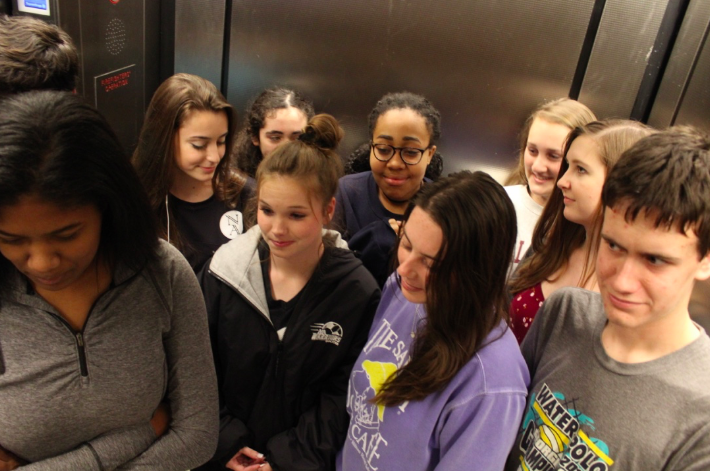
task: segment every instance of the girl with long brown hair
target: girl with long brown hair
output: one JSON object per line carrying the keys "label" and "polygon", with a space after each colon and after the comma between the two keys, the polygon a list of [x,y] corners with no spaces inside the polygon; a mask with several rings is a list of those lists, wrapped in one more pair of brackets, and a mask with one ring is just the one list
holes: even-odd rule
{"label": "girl with long brown hair", "polygon": [[599,244],[599,233],[602,219],[601,192],[607,174],[625,150],[653,130],[642,124],[627,120],[606,120],[593,122],[575,129],[570,133],[565,146],[564,159],[557,178],[556,186],[535,229],[532,240],[533,254],[521,263],[509,282],[510,292],[514,293],[511,305],[511,326],[519,342],[523,340],[542,302],[554,291],[564,286],[575,286],[598,291],[594,274],[596,254]]}
{"label": "girl with long brown hair", "polygon": [[523,413],[529,375],[516,341],[508,327],[505,279],[515,239],[515,211],[503,188],[484,172],[462,172],[426,185],[414,199],[406,211],[397,250],[397,270],[388,280],[366,344],[355,364],[350,379],[347,405],[351,420],[345,445],[339,456],[338,469],[343,471],[405,469],[410,470],[501,469],[510,450]]}
{"label": "girl with long brown hair", "polygon": [[183,73],[174,75],[163,82],[154,95],[148,108],[138,144],[133,156],[133,163],[149,196],[151,205],[158,218],[160,235],[180,250],[187,258],[194,271],[198,272],[218,247],[245,231],[244,206],[253,193],[253,181],[249,182],[234,166],[233,160],[226,150],[232,149],[236,126],[236,112],[212,83],[198,76]]}

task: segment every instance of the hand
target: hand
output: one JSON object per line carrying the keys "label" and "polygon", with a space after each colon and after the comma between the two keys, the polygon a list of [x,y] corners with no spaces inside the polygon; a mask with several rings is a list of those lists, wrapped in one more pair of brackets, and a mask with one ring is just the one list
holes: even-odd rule
{"label": "hand", "polygon": [[265,462],[264,455],[248,447],[244,447],[226,464],[226,468],[236,471],[271,471],[271,467]]}
{"label": "hand", "polygon": [[394,231],[398,236],[402,222],[398,221],[392,218],[391,217],[388,221],[388,222],[390,226]]}
{"label": "hand", "polygon": [[26,463],[22,460],[13,454],[9,452],[0,446],[0,471],[8,471],[13,470],[21,466]]}
{"label": "hand", "polygon": [[169,405],[165,402],[161,402],[155,411],[152,417],[150,422],[155,432],[157,438],[161,437],[167,430],[171,419],[171,413]]}

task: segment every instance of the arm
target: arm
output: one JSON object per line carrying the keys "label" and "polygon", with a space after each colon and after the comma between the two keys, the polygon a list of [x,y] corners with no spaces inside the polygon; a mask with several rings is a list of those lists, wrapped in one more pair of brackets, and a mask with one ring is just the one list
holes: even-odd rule
{"label": "arm", "polygon": [[334,468],[335,455],[343,445],[346,436],[349,419],[346,408],[346,398],[349,379],[353,366],[366,342],[369,331],[380,297],[380,290],[375,290],[368,301],[349,351],[342,364],[330,377],[328,383],[322,389],[318,403],[312,408],[303,413],[295,427],[271,438],[267,446],[267,460],[274,470],[287,469],[291,471],[300,470],[329,470]]}
{"label": "arm", "polygon": [[508,455],[513,446],[525,407],[526,399],[523,393],[506,392],[481,395],[473,398],[468,402],[450,409],[442,417],[443,426],[439,434],[440,460],[435,470],[452,470],[477,469],[486,470],[503,469]]}
{"label": "arm", "polygon": [[205,308],[198,283],[190,267],[183,258],[174,259],[170,273],[170,292],[173,298],[167,301],[171,309],[169,330],[163,336],[168,376],[166,399],[171,409],[171,421],[168,431],[143,453],[119,469],[169,470],[196,467],[209,459],[213,454],[216,444],[218,428],[218,405],[215,375],[209,341]]}
{"label": "arm", "polygon": [[242,448],[251,444],[252,433],[243,421],[233,416],[225,406],[222,396],[223,373],[221,360],[219,354],[218,342],[219,336],[218,325],[223,302],[221,294],[224,284],[211,275],[208,269],[210,261],[208,261],[199,276],[199,280],[206,305],[209,331],[217,377],[219,396],[219,435],[217,447],[211,462],[215,464],[215,469],[222,469],[238,452]]}

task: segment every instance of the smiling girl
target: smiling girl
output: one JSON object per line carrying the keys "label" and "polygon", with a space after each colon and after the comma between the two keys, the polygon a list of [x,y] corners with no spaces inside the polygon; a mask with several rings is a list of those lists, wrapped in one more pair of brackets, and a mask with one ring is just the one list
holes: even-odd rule
{"label": "smiling girl", "polygon": [[188,74],[177,74],[164,81],[154,95],[148,108],[138,145],[133,155],[133,163],[149,195],[151,203],[160,223],[161,236],[182,251],[197,273],[216,249],[245,230],[244,206],[253,193],[253,185],[233,167],[232,158],[225,158],[227,148],[231,150],[236,124],[236,115],[232,107],[210,82],[200,77]]}
{"label": "smiling girl", "polygon": [[520,133],[520,153],[518,165],[506,182],[506,190],[516,209],[518,237],[510,273],[516,268],[530,246],[534,228],[552,192],[563,158],[563,150],[566,139],[571,130],[595,120],[595,115],[584,104],[568,98],[563,98],[548,102],[538,107],[527,119]]}
{"label": "smiling girl", "polygon": [[208,311],[213,350],[216,361],[220,393],[221,427],[219,445],[213,460],[202,469],[265,470],[293,470],[333,470],[335,453],[342,444],[347,426],[345,403],[348,376],[353,363],[364,343],[380,294],[375,281],[334,232],[323,230],[333,216],[336,189],[342,169],[341,158],[333,151],[344,134],[336,120],[328,115],[318,115],[311,119],[297,140],[279,147],[259,165],[257,172],[258,224],[217,251],[201,280]]}
{"label": "smiling girl", "polygon": [[351,420],[345,445],[339,456],[337,469],[342,471],[404,470],[413,471],[437,470],[501,469],[512,446],[524,409],[529,375],[516,341],[507,324],[505,277],[515,238],[515,212],[502,187],[483,172],[461,172],[427,185],[414,199],[407,210],[398,247],[396,272],[388,280],[365,347],[356,362],[350,377],[347,405]]}
{"label": "smiling girl", "polygon": [[[368,124],[371,140],[368,146],[370,171],[345,176],[341,180],[337,195],[336,220],[352,250],[359,252],[365,265],[382,286],[391,272],[389,268],[392,249],[396,242],[396,231],[391,227],[390,220],[401,221],[409,202],[424,184],[426,171],[436,152],[436,143],[440,136],[440,114],[425,97],[408,92],[386,94],[376,105],[369,115]],[[442,164],[439,160],[434,163],[440,168]]]}
{"label": "smiling girl", "polygon": [[602,220],[601,193],[607,174],[625,150],[643,137],[650,134],[652,130],[640,123],[624,120],[608,120],[593,122],[573,130],[568,137],[556,186],[535,230],[532,240],[533,255],[523,261],[509,282],[510,291],[514,293],[511,306],[511,316],[512,328],[519,342],[523,340],[542,302],[557,289],[567,286],[575,286],[598,291],[595,274],[595,261],[599,243],[599,232]]}

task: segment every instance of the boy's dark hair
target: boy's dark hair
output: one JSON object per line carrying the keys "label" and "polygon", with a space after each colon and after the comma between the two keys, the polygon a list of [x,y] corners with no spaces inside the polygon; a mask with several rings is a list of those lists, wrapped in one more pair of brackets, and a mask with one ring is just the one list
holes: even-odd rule
{"label": "boy's dark hair", "polygon": [[603,207],[625,206],[625,220],[632,221],[643,211],[645,216],[655,217],[655,226],[676,227],[682,232],[692,229],[698,237],[698,253],[703,258],[710,250],[710,138],[698,129],[687,126],[677,126],[644,138],[626,151],[607,177],[602,194]]}
{"label": "boy's dark hair", "polygon": [[71,91],[75,89],[79,66],[78,53],[69,35],[58,27],[38,19],[26,16],[8,16],[0,15],[0,95],[35,90],[48,90]]}

